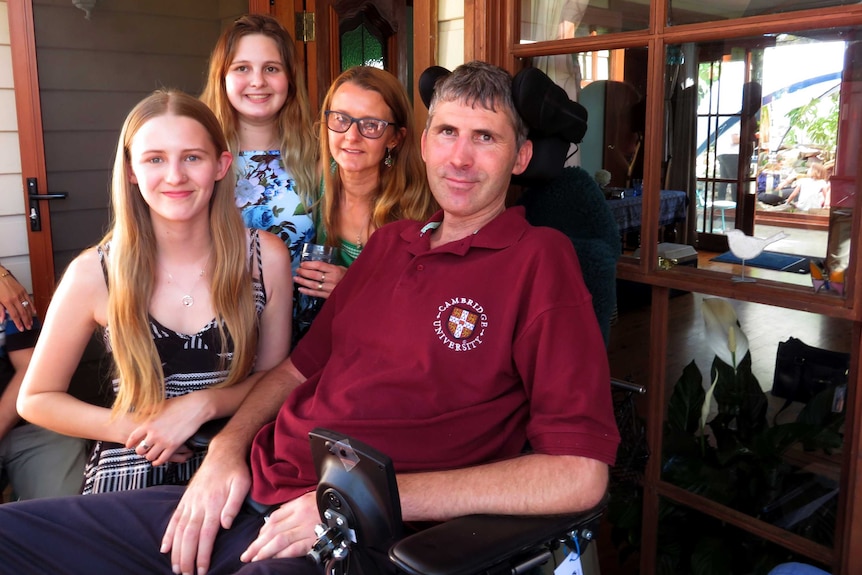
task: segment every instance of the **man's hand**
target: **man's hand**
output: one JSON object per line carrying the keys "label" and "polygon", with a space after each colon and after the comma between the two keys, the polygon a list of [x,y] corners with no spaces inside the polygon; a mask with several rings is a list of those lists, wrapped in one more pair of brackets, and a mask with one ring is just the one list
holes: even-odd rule
{"label": "man's hand", "polygon": [[240,557],[243,562],[250,562],[273,558],[301,557],[305,555],[311,548],[316,539],[314,528],[316,524],[320,523],[320,518],[316,502],[315,492],[313,491],[282,505],[269,516],[266,523],[261,529],[257,538]]}
{"label": "man's hand", "polygon": [[204,573],[209,569],[214,542],[220,528],[228,529],[239,512],[251,485],[250,470],[240,457],[210,457],[218,454],[210,452],[189,485],[169,523],[162,541],[161,553],[171,553],[172,572],[184,574]]}

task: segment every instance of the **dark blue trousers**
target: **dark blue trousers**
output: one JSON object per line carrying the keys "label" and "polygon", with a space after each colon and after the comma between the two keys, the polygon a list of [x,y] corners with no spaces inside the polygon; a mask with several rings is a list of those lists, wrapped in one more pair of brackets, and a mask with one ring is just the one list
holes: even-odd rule
{"label": "dark blue trousers", "polygon": [[[161,540],[169,520],[183,492],[184,487],[156,487],[148,489],[72,497],[32,500],[0,505],[0,574],[17,575],[103,574],[147,575],[171,573],[170,556],[159,553]],[[240,575],[319,575],[324,571],[305,558],[289,559],[275,559],[246,564],[239,561],[239,556],[256,537],[264,519],[259,513],[244,508],[230,530],[222,530],[217,538],[209,573],[213,575],[235,574]]]}

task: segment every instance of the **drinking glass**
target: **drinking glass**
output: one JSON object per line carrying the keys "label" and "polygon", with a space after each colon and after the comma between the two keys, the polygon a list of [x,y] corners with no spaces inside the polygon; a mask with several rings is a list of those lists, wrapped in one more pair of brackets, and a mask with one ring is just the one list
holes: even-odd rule
{"label": "drinking glass", "polygon": [[[298,290],[298,284],[294,285],[294,296],[295,316],[293,340],[294,346],[308,330],[324,302],[324,298],[303,295]],[[301,250],[300,261],[321,261],[327,263],[335,263],[338,255],[338,248],[314,243],[304,243]]]}
{"label": "drinking glass", "polygon": [[302,247],[300,261],[321,261],[327,263],[334,263],[336,258],[338,249],[336,247],[311,243],[304,243]]}

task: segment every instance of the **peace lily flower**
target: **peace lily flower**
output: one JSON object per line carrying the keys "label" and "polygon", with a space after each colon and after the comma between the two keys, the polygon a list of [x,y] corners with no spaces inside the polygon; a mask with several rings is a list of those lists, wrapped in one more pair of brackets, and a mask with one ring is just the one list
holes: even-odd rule
{"label": "peace lily flower", "polygon": [[719,358],[725,363],[736,369],[749,350],[749,342],[740,326],[734,309],[728,301],[718,298],[705,298],[702,303],[702,312],[705,324],[707,342]]}
{"label": "peace lily flower", "polygon": [[[741,360],[745,357],[749,350],[749,343],[747,337],[741,329],[735,310],[730,303],[723,299],[717,298],[705,298],[702,303],[702,310],[706,331],[707,342],[719,359],[736,370]],[[708,389],[701,410],[700,427],[703,432],[711,408],[713,396],[718,379],[718,371]]]}

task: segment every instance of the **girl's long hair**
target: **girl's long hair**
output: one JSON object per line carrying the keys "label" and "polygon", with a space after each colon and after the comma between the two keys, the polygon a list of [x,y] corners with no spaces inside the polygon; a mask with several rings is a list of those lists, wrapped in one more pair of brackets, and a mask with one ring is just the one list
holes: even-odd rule
{"label": "girl's long hair", "polygon": [[277,132],[284,167],[295,179],[297,193],[305,206],[310,209],[315,205],[319,194],[320,172],[312,115],[303,73],[297,64],[297,58],[292,37],[275,18],[260,14],[250,14],[241,17],[222,33],[210,56],[207,80],[201,99],[213,110],[221,125],[233,155],[239,154],[240,148],[236,113],[228,100],[225,84],[225,78],[234,56],[238,42],[244,36],[258,34],[271,38],[279,49],[288,79],[288,91],[285,103],[277,118]]}
{"label": "girl's long hair", "polygon": [[[225,137],[215,116],[200,100],[181,92],[159,90],[141,101],[128,115],[121,131],[113,170],[112,187],[112,227],[100,244],[109,246],[106,262],[109,290],[107,318],[109,337],[119,386],[113,409],[115,415],[133,411],[144,416],[157,412],[165,399],[164,371],[151,334],[149,311],[156,272],[157,248],[149,208],[143,199],[138,186],[130,181],[131,169],[130,149],[133,138],[146,122],[156,117],[167,115],[191,118],[201,124],[209,134],[217,156],[228,149]],[[234,178],[231,171],[215,184],[209,206],[209,225],[213,244],[211,256],[212,273],[209,287],[224,356],[232,342],[233,353],[227,378],[220,386],[231,385],[247,377],[253,366],[257,345],[257,318],[248,263],[247,233],[234,201]]]}
{"label": "girl's long hair", "polygon": [[[394,161],[392,167],[386,167],[382,160],[380,166],[380,186],[373,208],[371,221],[373,228],[379,228],[388,223],[403,219],[425,221],[438,208],[429,188],[420,149],[419,136],[416,130],[411,105],[405,90],[397,78],[387,71],[365,66],[357,66],[347,70],[337,77],[329,89],[324,100],[319,121],[320,156],[324,166],[335,165],[329,146],[326,122],[324,112],[330,108],[334,93],[343,84],[352,83],[363,89],[379,93],[393,114],[395,129],[405,128],[406,132],[400,142],[391,152]],[[321,198],[323,227],[327,232],[326,244],[337,246],[340,242],[336,232],[339,228],[339,207],[344,195],[338,170],[325,169],[324,174],[325,195]]]}

